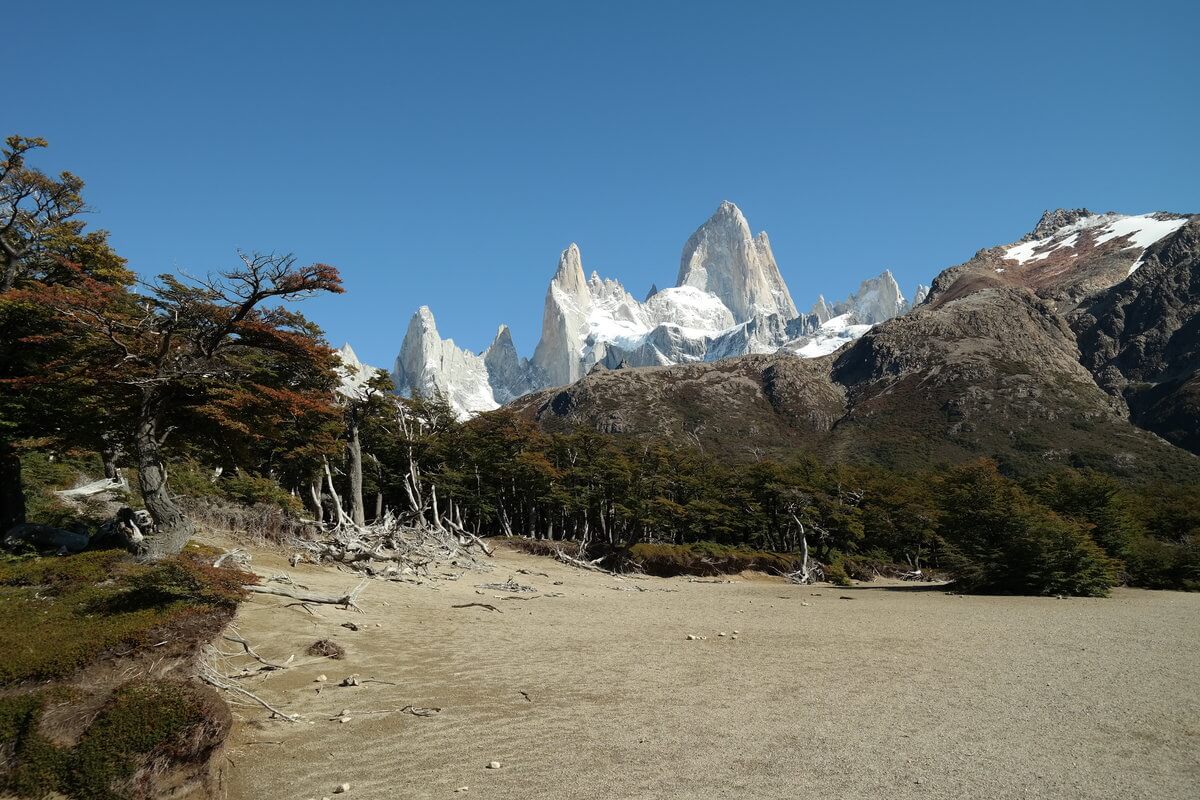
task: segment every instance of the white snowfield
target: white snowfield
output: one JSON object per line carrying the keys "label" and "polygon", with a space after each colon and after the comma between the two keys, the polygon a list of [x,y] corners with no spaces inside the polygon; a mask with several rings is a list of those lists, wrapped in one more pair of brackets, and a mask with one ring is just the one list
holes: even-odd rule
{"label": "white snowfield", "polygon": [[816,334],[805,343],[792,350],[803,358],[815,358],[831,354],[847,343],[855,340],[871,329],[874,325],[855,323],[853,313],[847,313],[832,318],[822,325]]}
{"label": "white snowfield", "polygon": [[1131,259],[1131,265],[1128,274],[1132,274],[1141,264],[1144,251],[1152,245],[1182,228],[1188,222],[1187,218],[1175,218],[1160,214],[1125,215],[1115,214],[1103,214],[1086,217],[1057,230],[1049,237],[1025,242],[1005,250],[1004,259],[1017,261],[1021,265],[1046,259],[1058,250],[1073,249],[1080,243],[1081,236],[1086,230],[1094,247],[1098,247],[1111,240],[1129,237],[1129,243],[1123,250],[1137,250]]}

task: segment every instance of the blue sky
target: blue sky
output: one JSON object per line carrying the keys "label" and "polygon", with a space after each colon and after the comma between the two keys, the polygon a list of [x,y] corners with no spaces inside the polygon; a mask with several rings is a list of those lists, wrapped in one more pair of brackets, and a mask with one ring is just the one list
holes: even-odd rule
{"label": "blue sky", "polygon": [[336,346],[348,339],[368,362],[390,367],[412,312],[423,303],[433,307],[441,333],[474,350],[487,346],[499,322],[510,323],[520,351],[529,356],[538,336],[544,292],[561,248],[578,241],[586,269],[619,279],[638,297],[653,283],[672,285],[685,238],[726,198],[738,203],[756,231],[766,229],[797,304],[807,308],[818,293],[842,298],[862,279],[890,267],[906,290],[989,245],[1011,241],[1031,228],[1044,208],[1200,211],[1198,3],[1190,2],[887,3],[649,2],[313,3],[309,2],[63,2],[26,4],[5,43],[7,64],[22,66],[6,83],[1,129],[52,140],[39,166],[72,170],[87,180],[94,225],[109,229],[118,248],[142,273],[229,266],[237,248],[287,251],[340,266],[349,293],[305,304]]}

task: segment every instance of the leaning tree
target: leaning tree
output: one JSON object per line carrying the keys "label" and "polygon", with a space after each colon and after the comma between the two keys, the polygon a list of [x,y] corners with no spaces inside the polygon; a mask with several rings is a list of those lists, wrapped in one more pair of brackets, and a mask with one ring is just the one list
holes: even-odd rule
{"label": "leaning tree", "polygon": [[[311,380],[313,374],[333,380],[333,356],[318,328],[283,303],[323,292],[342,293],[338,270],[326,264],[299,266],[292,255],[242,254],[240,267],[200,279],[163,275],[137,293],[92,280],[80,286],[47,288],[42,299],[70,322],[74,332],[89,339],[88,358],[82,366],[98,383],[123,387],[132,413],[131,437],[142,497],[155,525],[145,544],[150,557],[178,552],[193,533],[193,526],[169,489],[166,446],[169,436],[186,437],[189,432],[176,430],[182,408],[210,403],[213,396],[257,398],[270,396],[272,408],[262,412],[293,416],[329,408],[329,385]],[[226,401],[225,408],[250,408],[255,404]],[[252,426],[256,421],[243,418],[238,424]],[[267,356],[272,368],[262,368]]]}

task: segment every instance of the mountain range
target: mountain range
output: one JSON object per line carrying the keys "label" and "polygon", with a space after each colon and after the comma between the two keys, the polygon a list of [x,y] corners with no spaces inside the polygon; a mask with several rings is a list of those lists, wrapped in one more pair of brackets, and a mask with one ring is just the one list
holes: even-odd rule
{"label": "mountain range", "polygon": [[442,394],[463,418],[495,408],[540,389],[569,385],[595,370],[711,362],[741,355],[786,352],[805,358],[824,356],[866,332],[872,326],[901,314],[924,298],[929,287],[918,286],[910,304],[889,271],[863,282],[859,290],[842,302],[829,303],[821,296],[807,313],[799,312],[775,260],[766,231],[755,235],[738,207],[726,201],[684,244],[676,285],[660,290],[653,286],[640,302],[615,280],[586,273],[579,247],[572,243],[561,254],[546,293],[540,339],[531,358],[519,356],[507,325],[501,325],[492,344],[480,354],[468,351],[441,337],[429,307],[421,307],[411,318],[392,372],[400,393]]}
{"label": "mountain range", "polygon": [[[1015,243],[982,249],[968,261],[940,272],[924,300],[908,310],[889,293],[879,318],[871,319],[860,306],[862,329],[844,339],[837,350],[802,360],[788,347],[706,363],[594,372],[566,387],[540,390],[517,399],[512,407],[553,431],[582,425],[611,433],[665,437],[744,460],[798,448],[840,461],[911,467],[989,455],[1015,472],[1034,473],[1051,466],[1091,467],[1144,479],[1200,476],[1200,323],[1200,216],[1163,213],[1133,215],[1061,209],[1046,212],[1032,231]],[[780,310],[787,307],[783,292],[771,295]]]}

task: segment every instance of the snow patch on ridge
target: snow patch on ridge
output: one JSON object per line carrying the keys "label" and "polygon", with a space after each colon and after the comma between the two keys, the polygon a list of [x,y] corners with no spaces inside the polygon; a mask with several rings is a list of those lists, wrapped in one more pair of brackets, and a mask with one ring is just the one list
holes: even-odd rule
{"label": "snow patch on ridge", "polygon": [[846,313],[830,319],[803,345],[793,348],[791,351],[804,358],[817,358],[834,352],[847,343],[858,339],[874,326],[869,324],[860,324],[855,321],[853,313]]}
{"label": "snow patch on ridge", "polygon": [[1058,250],[1068,248],[1075,249],[1082,231],[1092,231],[1092,245],[1098,247],[1111,240],[1129,236],[1131,242],[1124,249],[1139,248],[1143,250],[1178,230],[1186,224],[1187,219],[1161,219],[1154,214],[1147,214],[1130,216],[1110,213],[1085,217],[1071,224],[1055,230],[1051,236],[1021,243],[1006,249],[1003,257],[1007,260],[1013,260],[1022,265],[1046,259]]}

